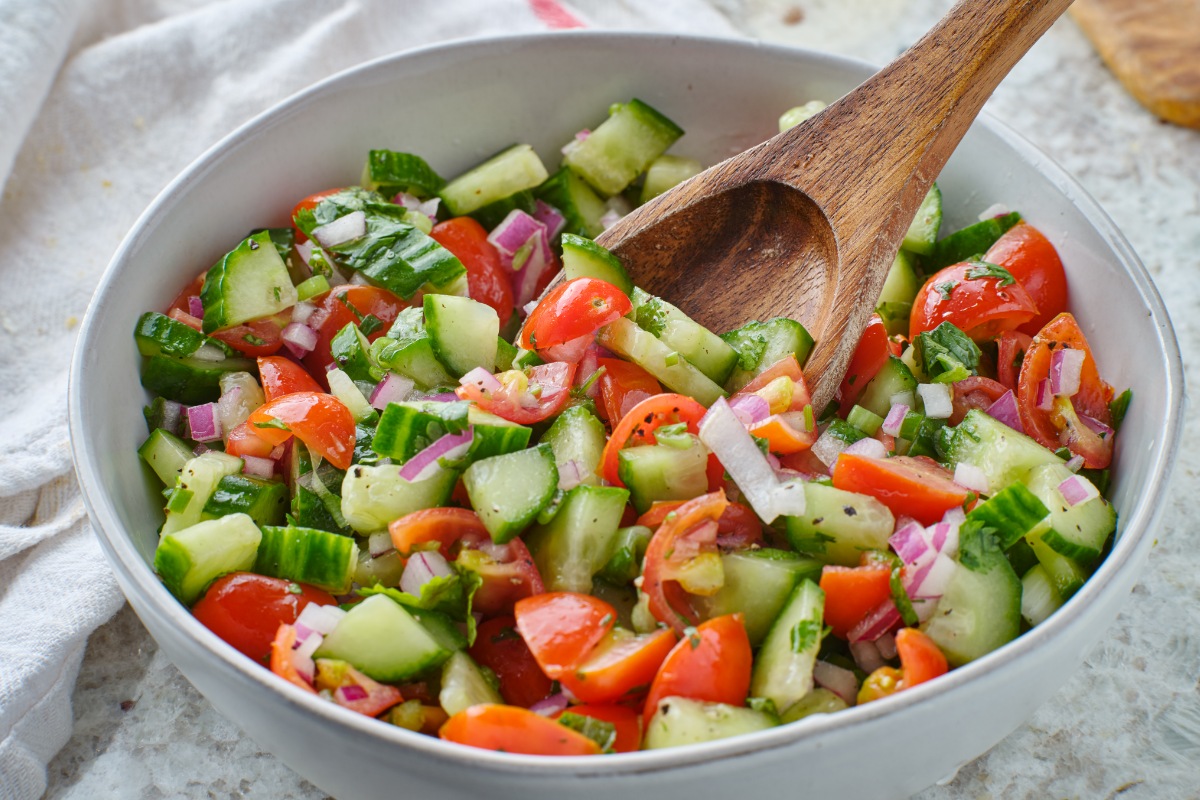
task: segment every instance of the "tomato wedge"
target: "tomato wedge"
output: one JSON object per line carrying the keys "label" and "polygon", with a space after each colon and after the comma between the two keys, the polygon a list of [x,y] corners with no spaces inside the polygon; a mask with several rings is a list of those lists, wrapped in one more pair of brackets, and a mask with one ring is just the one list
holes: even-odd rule
{"label": "tomato wedge", "polygon": [[550,695],[553,683],[542,671],[525,641],[516,630],[514,617],[505,614],[485,621],[478,626],[476,639],[469,651],[472,658],[481,665],[490,668],[497,678],[500,692],[507,703],[524,707],[528,707]]}
{"label": "tomato wedge", "polygon": [[302,366],[284,356],[264,356],[257,359],[260,380],[267,402],[281,396],[298,392],[321,392],[322,388]]}
{"label": "tomato wedge", "polygon": [[965,416],[968,411],[974,408],[985,410],[1009,390],[998,381],[982,376],[971,376],[952,384],[953,394],[953,411],[948,421],[950,425],[957,425]]}
{"label": "tomato wedge", "polygon": [[654,431],[663,426],[680,422],[685,423],[689,432],[697,434],[699,422],[706,412],[705,407],[690,397],[674,393],[664,393],[647,398],[630,409],[615,427],[604,449],[601,460],[601,476],[612,485],[625,487],[618,474],[618,452],[627,445],[656,444]]}
{"label": "tomato wedge", "polygon": [[431,543],[437,543],[439,552],[448,559],[456,558],[459,544],[464,541],[476,543],[490,540],[490,535],[475,511],[464,508],[429,508],[410,513],[391,522],[388,529],[393,545],[404,558],[419,550],[427,549]]}
{"label": "tomato wedge", "polygon": [[819,586],[825,593],[824,620],[831,628],[834,635],[843,639],[847,638],[850,630],[881,604],[891,597],[890,566],[883,565],[875,566],[847,567],[828,565],[823,568]]}
{"label": "tomato wedge", "polygon": [[229,432],[225,446],[225,453],[238,457],[249,456],[261,458],[270,458],[274,450],[275,446],[257,435],[257,429],[247,420],[234,428]]}
{"label": "tomato wedge", "polygon": [[520,342],[522,347],[540,351],[595,333],[602,327],[629,313],[633,306],[627,295],[613,284],[594,278],[581,277],[566,281],[555,288],[540,301],[530,314],[522,330]]}
{"label": "tomato wedge", "polygon": [[688,594],[676,579],[681,569],[702,554],[716,552],[715,530],[711,542],[695,543],[682,547],[678,546],[681,539],[704,528],[708,522],[716,529],[729,503],[722,490],[686,501],[661,523],[648,544],[644,559],[642,591],[647,595],[650,613],[657,619],[682,634],[686,628],[699,620],[699,613],[692,605]]}
{"label": "tomato wedge", "polygon": [[281,444],[294,435],[315,452],[340,469],[349,469],[353,456],[356,432],[353,416],[343,403],[331,395],[315,392],[299,392],[282,396],[265,404],[253,412],[247,420],[258,437],[274,446]]}
{"label": "tomato wedge", "polygon": [[633,406],[651,396],[663,393],[662,387],[656,379],[640,366],[619,358],[597,358],[597,366],[606,369],[598,380],[601,402],[597,404],[597,410],[605,420],[614,423],[619,422]]}
{"label": "tomato wedge", "polygon": [[514,753],[552,756],[595,755],[600,753],[600,747],[591,739],[544,716],[520,707],[494,704],[482,704],[470,707],[452,716],[439,730],[439,736],[444,740],[485,749]]}
{"label": "tomato wedge", "polygon": [[912,516],[924,525],[930,525],[940,520],[946,511],[965,502],[969,491],[953,482],[947,470],[929,458],[900,456],[878,459],[854,454],[842,453],[835,464],[832,477],[834,486],[839,489],[873,496],[889,508],[896,516]]}
{"label": "tomato wedge", "polygon": [[203,624],[232,646],[260,664],[266,664],[271,654],[272,641],[278,633],[280,625],[291,625],[308,604],[336,605],[336,600],[325,591],[308,585],[246,572],[235,572],[221,577],[208,588],[203,596],[192,608],[193,615]]}
{"label": "tomato wedge", "polygon": [[1018,378],[1025,354],[1033,340],[1030,336],[1019,331],[1006,331],[997,338],[997,379],[1007,389],[1017,391]]}
{"label": "tomato wedge", "polygon": [[708,620],[684,635],[667,656],[652,684],[644,706],[643,717],[647,724],[656,712],[660,701],[670,697],[681,697],[700,701],[724,703],[739,706],[744,704],[749,690],[752,667],[752,652],[741,614],[737,613]]}
{"label": "tomato wedge", "polygon": [[1037,315],[1016,329],[1032,337],[1053,318],[1067,309],[1068,295],[1067,280],[1062,262],[1055,248],[1043,234],[1031,225],[1021,222],[1002,235],[985,254],[984,261],[996,264],[1007,269],[1031,297],[1038,309]]}
{"label": "tomato wedge", "polygon": [[502,386],[499,390],[487,390],[479,383],[471,382],[461,386],[456,390],[458,397],[475,402],[481,409],[515,423],[529,425],[545,420],[561,412],[570,400],[570,392],[577,364],[558,361],[532,367],[523,372],[512,370],[496,375]]}
{"label": "tomato wedge", "polygon": [[511,278],[502,265],[499,252],[488,240],[488,233],[479,222],[469,217],[458,217],[434,225],[429,235],[458,258],[467,271],[468,290],[470,297],[491,307],[497,312],[502,325],[511,317],[513,310],[513,295]]}
{"label": "tomato wedge", "polygon": [[866,386],[882,367],[891,353],[891,346],[886,327],[879,314],[873,314],[859,341],[851,358],[837,394],[840,414],[844,417],[854,405]]}
{"label": "tomato wedge", "polygon": [[1016,329],[1033,319],[1038,313],[1038,306],[1018,281],[1008,282],[1004,276],[998,277],[982,262],[962,262],[942,269],[927,280],[915,298],[910,319],[910,339],[947,321],[953,324],[977,342],[990,341],[1006,330]]}
{"label": "tomato wedge", "polygon": [[273,673],[283,678],[293,685],[311,693],[316,694],[315,690],[308,680],[302,677],[295,664],[294,647],[297,637],[297,632],[294,626],[281,623],[271,644],[271,650],[269,666]]}
{"label": "tomato wedge", "polygon": [[612,747],[615,752],[635,752],[640,749],[641,739],[641,724],[638,713],[633,709],[618,705],[602,705],[585,704],[572,706],[555,715],[553,719],[559,719],[565,712],[589,717],[611,723],[615,730],[615,740]]}
{"label": "tomato wedge", "polygon": [[673,630],[665,629],[640,635],[621,629],[614,628],[600,641],[576,668],[561,675],[558,680],[574,696],[587,703],[609,703],[635,696],[649,686],[662,663],[677,642]]}
{"label": "tomato wedge", "polygon": [[517,628],[545,674],[552,679],[560,679],[564,674],[577,668],[614,625],[617,613],[610,604],[594,596],[572,592],[552,592],[537,595],[520,600],[515,604],[514,613]]}
{"label": "tomato wedge", "polygon": [[908,688],[948,673],[948,664],[946,657],[929,636],[915,628],[903,628],[895,634],[896,648],[900,658],[903,675],[903,687]]}

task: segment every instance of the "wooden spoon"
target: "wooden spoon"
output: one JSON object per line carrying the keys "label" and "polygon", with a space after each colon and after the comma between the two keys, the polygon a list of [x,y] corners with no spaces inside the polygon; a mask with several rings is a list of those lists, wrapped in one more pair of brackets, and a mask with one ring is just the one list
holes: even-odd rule
{"label": "wooden spoon", "polygon": [[818,410],[831,400],[874,307],[893,259],[922,198],[992,91],[1026,51],[1065,10],[1072,0],[962,0],[924,37],[899,58],[812,119],[715,166],[633,211],[596,239],[620,257],[637,285],[674,303],[710,329],[723,332],[752,319],[788,316],[800,321],[817,341],[804,369]]}

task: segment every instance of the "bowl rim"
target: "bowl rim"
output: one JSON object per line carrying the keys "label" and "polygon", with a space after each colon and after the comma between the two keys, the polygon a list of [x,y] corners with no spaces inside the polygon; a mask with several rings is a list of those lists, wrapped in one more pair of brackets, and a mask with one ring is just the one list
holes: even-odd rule
{"label": "bowl rim", "polygon": [[724,37],[672,33],[576,30],[538,32],[446,41],[379,57],[339,72],[302,89],[251,118],[211,146],[168,183],[136,220],[103,272],[83,320],[72,357],[68,390],[68,412],[72,454],[86,507],[102,547],[128,595],[166,619],[216,659],[211,663],[224,678],[271,692],[321,722],[408,748],[437,762],[550,777],[610,777],[676,769],[784,747],[834,731],[864,726],[879,717],[895,714],[934,695],[950,693],[1007,668],[1074,626],[1096,599],[1141,567],[1141,556],[1151,543],[1148,533],[1162,505],[1150,502],[1161,494],[1175,462],[1182,431],[1183,369],[1178,343],[1166,309],[1150,275],[1118,228],[1081,185],[1048,155],[985,110],[976,121],[1027,162],[1032,162],[1095,229],[1134,283],[1155,324],[1168,375],[1166,419],[1152,455],[1147,487],[1121,515],[1124,524],[1111,552],[1079,592],[1045,622],[983,658],[956,669],[932,685],[922,685],[877,702],[750,734],[684,747],[613,755],[607,758],[530,756],[480,750],[379,723],[280,681],[251,662],[202,625],[164,587],[124,533],[111,497],[102,492],[96,477],[103,468],[89,451],[83,416],[87,396],[86,357],[101,308],[123,263],[136,253],[157,222],[175,206],[177,192],[218,166],[224,152],[244,144],[303,106],[373,76],[383,78],[398,65],[472,49],[487,53],[570,38],[599,47],[632,43],[641,47],[667,46],[677,43],[737,50],[748,48],[866,78],[879,67],[858,59],[795,47]]}

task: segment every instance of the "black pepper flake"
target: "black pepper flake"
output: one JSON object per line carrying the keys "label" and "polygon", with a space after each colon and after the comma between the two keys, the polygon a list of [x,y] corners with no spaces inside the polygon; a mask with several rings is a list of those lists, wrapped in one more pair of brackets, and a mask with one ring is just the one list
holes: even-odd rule
{"label": "black pepper flake", "polygon": [[857,515],[857,510],[852,506],[845,506],[843,510],[846,516],[853,517]]}

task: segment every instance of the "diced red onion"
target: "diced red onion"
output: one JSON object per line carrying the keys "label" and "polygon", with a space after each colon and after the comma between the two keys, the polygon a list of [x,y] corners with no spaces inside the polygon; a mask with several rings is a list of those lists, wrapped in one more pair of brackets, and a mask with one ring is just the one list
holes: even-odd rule
{"label": "diced red onion", "polygon": [[194,455],[198,456],[211,451],[212,449],[202,443],[197,443],[194,447],[192,451]]}
{"label": "diced red onion", "polygon": [[[622,418],[635,406],[652,395],[648,392],[638,389],[634,389],[626,392],[621,398],[619,413]],[[594,384],[593,388],[599,389]],[[589,397],[592,393],[589,389]]]}
{"label": "diced red onion", "polygon": [[923,568],[917,571],[911,576],[906,576],[905,589],[911,599],[919,597],[934,599],[941,597],[954,574],[959,567],[956,561],[944,553],[938,553],[935,559]]}
{"label": "diced red onion", "polygon": [[965,521],[966,514],[961,506],[953,506],[943,513],[943,521],[955,526],[960,525]]}
{"label": "diced red onion", "polygon": [[1057,488],[1069,506],[1074,506],[1100,496],[1097,488],[1089,481],[1078,475],[1072,475],[1061,482]]}
{"label": "diced red onion", "polygon": [[301,322],[292,322],[283,328],[281,335],[282,340],[292,353],[298,357],[302,357],[315,349],[318,339],[316,332]]}
{"label": "diced red onion", "polygon": [[1053,393],[1051,389],[1049,380],[1046,379],[1039,382],[1037,386],[1035,405],[1039,410],[1050,411],[1053,407]]}
{"label": "diced red onion", "polygon": [[1085,459],[1080,454],[1074,454],[1065,463],[1066,468],[1073,472],[1077,472],[1085,465]]}
{"label": "diced red onion", "polygon": [[594,339],[594,334],[588,334],[548,348],[544,348],[543,352],[547,361],[560,361],[570,363],[578,363],[583,357]]}
{"label": "diced red onion", "polygon": [[535,299],[537,287],[543,275],[553,262],[552,254],[547,256],[550,252],[545,230],[541,228],[535,236],[540,240],[534,244],[529,256],[520,270],[513,275],[515,305],[522,306]]}
{"label": "diced red onion", "polygon": [[885,662],[879,650],[872,639],[864,639],[850,643],[849,648],[857,666],[865,672],[869,673],[873,672],[880,667],[885,666]]}
{"label": "diced red onion", "polygon": [[915,563],[930,547],[924,535],[924,529],[920,524],[913,521],[898,528],[888,540],[889,544],[904,563],[909,564]]}
{"label": "diced red onion", "polygon": [[530,301],[520,308],[526,318],[535,309],[538,304],[537,300],[535,299]]}
{"label": "diced red onion", "polygon": [[551,717],[564,710],[569,706],[569,700],[565,693],[560,692],[538,701],[529,706],[529,710],[546,717]]}
{"label": "diced red onion", "polygon": [[870,437],[861,439],[847,446],[843,452],[861,456],[868,458],[881,459],[887,455],[887,448],[880,440]]}
{"label": "diced red onion", "polygon": [[502,385],[495,375],[482,367],[475,367],[462,376],[459,381],[460,385],[465,386],[472,384],[476,384],[484,391],[493,393],[498,392],[502,389]]}
{"label": "diced red onion", "polygon": [[572,459],[558,466],[559,479],[557,488],[562,491],[568,491],[581,483],[584,476],[584,472],[579,463]]}
{"label": "diced red onion", "polygon": [[1084,353],[1081,349],[1061,348],[1053,352],[1049,371],[1050,391],[1056,396],[1072,396],[1080,390],[1082,369],[1084,361]]}
{"label": "diced red onion", "polygon": [[301,259],[305,265],[309,265],[315,245],[311,239],[293,246],[296,253]]}
{"label": "diced red onion", "polygon": [[1094,433],[1098,434],[1103,438],[1111,437],[1114,433],[1114,429],[1100,421],[1088,416],[1081,414],[1077,414],[1079,420]]}
{"label": "diced red onion", "polygon": [[812,453],[819,461],[827,466],[831,471],[838,457],[846,449],[847,445],[845,441],[826,430],[818,438],[811,448]]}
{"label": "diced red onion", "polygon": [[436,221],[437,216],[440,204],[440,198],[434,197],[425,201],[421,201],[418,197],[406,192],[397,195],[393,198],[393,202],[406,208],[420,213],[428,217],[433,221]]}
{"label": "diced red onion", "polygon": [[861,641],[874,641],[900,624],[901,620],[900,614],[892,599],[888,598],[853,628],[848,632],[848,641],[852,644]]}
{"label": "diced red onion", "polygon": [[895,643],[895,634],[890,632],[884,634],[875,640],[875,644],[879,651],[881,656],[886,660],[890,660],[896,658],[898,653]]}
{"label": "diced red onion", "polygon": [[818,660],[814,665],[813,675],[815,683],[834,693],[849,705],[854,705],[856,701],[858,688],[857,679],[853,672],[825,661]]}
{"label": "diced red onion", "polygon": [[208,442],[220,440],[223,436],[216,402],[187,407],[187,418],[189,437],[198,442]]}
{"label": "diced red onion", "polygon": [[194,316],[202,319],[204,315],[204,308],[200,297],[195,295],[190,295],[187,299],[189,313]]}
{"label": "diced red onion", "polygon": [[995,203],[979,214],[978,221],[984,221],[1007,215],[1010,211],[1006,205],[1001,203]]}
{"label": "diced red onion", "polygon": [[389,532],[385,531],[374,533],[368,537],[368,551],[372,558],[379,558],[395,550],[395,548]]}
{"label": "diced red onion", "polygon": [[389,403],[399,403],[407,399],[412,393],[415,385],[413,380],[394,372],[389,372],[380,382],[371,393],[369,400],[372,407],[378,410],[385,410]]}
{"label": "diced red onion", "polygon": [[311,684],[315,675],[315,664],[313,658],[313,654],[323,642],[322,634],[312,632],[302,642],[298,640],[296,647],[292,654],[292,663],[296,670],[304,680]]}
{"label": "diced red onion", "polygon": [[756,394],[748,393],[739,395],[729,402],[730,408],[741,423],[748,427],[767,419],[770,415],[770,405],[766,399]]}
{"label": "diced red onion", "polygon": [[620,221],[623,216],[614,210],[610,209],[603,214],[599,219],[598,222],[603,229],[607,230]]}
{"label": "diced red onion", "polygon": [[466,430],[459,433],[446,434],[413,456],[399,470],[400,477],[410,482],[420,481],[432,476],[440,469],[439,459],[457,459],[466,455],[473,442],[473,427],[469,426]]}
{"label": "diced red onion", "polygon": [[366,234],[366,217],[364,211],[359,210],[352,212],[314,229],[311,238],[315,239],[322,247],[329,248],[360,238]]}
{"label": "diced red onion", "polygon": [[550,240],[559,235],[565,227],[566,219],[559,210],[539,199],[536,203],[534,214],[534,218],[545,226],[548,235]]}
{"label": "diced red onion", "polygon": [[893,436],[899,436],[902,424],[906,415],[910,411],[910,406],[902,403],[897,403],[892,405],[887,416],[881,426],[881,430],[886,434]]}
{"label": "diced red onion", "polygon": [[332,632],[346,615],[346,611],[335,605],[322,605],[315,603],[308,603],[300,613],[296,620],[297,627],[302,625],[325,636]]}
{"label": "diced red onion", "polygon": [[990,484],[986,473],[979,467],[966,462],[960,462],[956,465],[953,480],[957,484],[980,494],[990,494]]}
{"label": "diced red onion", "polygon": [[985,410],[985,413],[1020,433],[1024,432],[1015,395],[1012,390],[1008,390]]}
{"label": "diced red onion", "polygon": [[300,301],[295,304],[292,309],[292,322],[306,325],[317,309],[316,305],[307,301]]}
{"label": "diced red onion", "polygon": [[349,703],[365,699],[369,696],[367,690],[356,684],[349,684],[338,687],[335,691],[335,696],[337,700],[343,703]]}
{"label": "diced red onion", "polygon": [[932,383],[928,384],[919,384],[916,391],[923,401],[925,416],[931,419],[946,419],[950,417],[953,411],[953,388],[948,384],[941,384]]}
{"label": "diced red onion", "polygon": [[459,400],[458,396],[453,392],[443,392],[436,394],[430,395],[421,399],[434,402],[454,402]]}
{"label": "diced red onion", "polygon": [[499,252],[503,261],[509,269],[513,269],[513,259],[517,252],[532,240],[535,252],[539,252],[548,261],[551,254],[547,226],[526,212],[520,209],[514,209],[489,233],[487,239]]}
{"label": "diced red onion", "polygon": [[401,576],[400,583],[400,590],[420,598],[422,588],[434,578],[446,577],[453,574],[453,569],[445,558],[438,551],[421,551],[410,557]]}
{"label": "diced red onion", "polygon": [[275,462],[268,458],[264,458],[248,455],[241,456],[243,463],[243,473],[249,476],[267,479],[273,477],[275,469]]}

